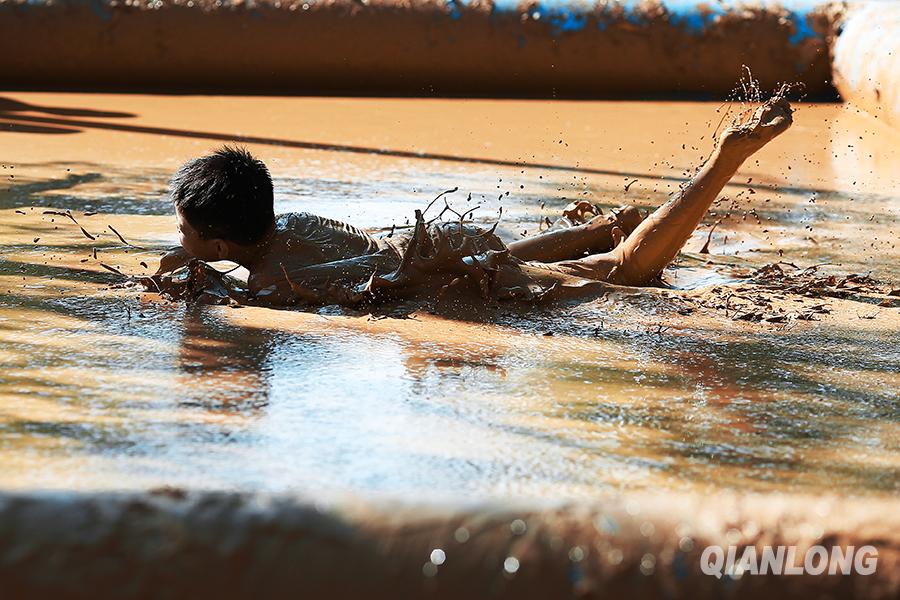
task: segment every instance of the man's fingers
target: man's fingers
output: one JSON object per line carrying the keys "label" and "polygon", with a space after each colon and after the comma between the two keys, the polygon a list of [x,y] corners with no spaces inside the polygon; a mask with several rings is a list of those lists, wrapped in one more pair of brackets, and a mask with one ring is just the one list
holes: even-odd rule
{"label": "man's fingers", "polygon": [[179,249],[169,252],[161,257],[159,266],[155,274],[157,275],[170,272],[184,266],[190,262],[190,257],[181,250]]}

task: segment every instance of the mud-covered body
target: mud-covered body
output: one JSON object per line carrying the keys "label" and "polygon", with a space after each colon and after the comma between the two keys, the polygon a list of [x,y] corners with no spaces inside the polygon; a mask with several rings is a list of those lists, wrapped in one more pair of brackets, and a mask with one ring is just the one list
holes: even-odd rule
{"label": "mud-covered body", "polygon": [[438,221],[426,223],[418,210],[414,229],[377,237],[347,224],[305,213],[278,216],[276,235],[284,235],[284,243],[292,252],[276,257],[280,274],[264,287],[254,289],[196,259],[188,267],[169,276],[141,279],[145,288],[178,299],[216,304],[233,302],[251,304],[284,305],[358,304],[410,297],[438,297],[450,292],[479,296],[484,299],[537,301],[557,294],[565,288],[584,289],[590,281],[569,275],[549,264],[522,261],[511,256],[507,247],[493,230],[458,221]]}

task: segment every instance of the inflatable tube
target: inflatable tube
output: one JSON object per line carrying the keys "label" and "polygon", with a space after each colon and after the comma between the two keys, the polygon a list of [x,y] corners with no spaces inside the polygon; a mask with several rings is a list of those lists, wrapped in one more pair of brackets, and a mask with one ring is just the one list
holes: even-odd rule
{"label": "inflatable tube", "polygon": [[900,3],[869,3],[853,8],[843,25],[843,30],[834,45],[834,81],[843,99],[900,128]]}
{"label": "inflatable tube", "polygon": [[783,81],[803,81],[813,95],[831,90],[829,44],[836,9],[806,0],[720,0],[716,2],[693,0],[427,0],[1,0],[0,9],[0,81],[4,87],[102,88],[185,90],[194,89],[361,93],[617,96],[679,93],[725,95],[734,88],[745,64],[768,90]]}
{"label": "inflatable tube", "polygon": [[[307,503],[290,498],[167,491],[154,494],[46,495],[0,495],[0,587],[4,597],[72,599],[89,598],[374,598],[622,598],[895,598],[900,590],[900,518],[894,501],[781,496],[630,496],[589,505],[512,508],[473,507],[457,509],[344,501]],[[795,569],[809,561],[811,547],[855,552],[845,574],[812,574],[820,560],[813,559],[802,575],[751,574],[755,562],[742,569],[718,560],[705,549],[712,544],[726,553],[734,546],[738,560],[752,547],[761,558],[765,546],[794,545]],[[699,566],[705,553],[714,573],[705,575]]]}

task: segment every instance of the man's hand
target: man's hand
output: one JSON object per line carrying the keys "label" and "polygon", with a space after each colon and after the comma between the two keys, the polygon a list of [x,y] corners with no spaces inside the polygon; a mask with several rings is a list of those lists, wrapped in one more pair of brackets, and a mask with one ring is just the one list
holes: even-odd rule
{"label": "man's hand", "polygon": [[186,252],[181,246],[171,249],[161,258],[159,267],[156,272],[157,275],[171,272],[189,264],[193,257]]}

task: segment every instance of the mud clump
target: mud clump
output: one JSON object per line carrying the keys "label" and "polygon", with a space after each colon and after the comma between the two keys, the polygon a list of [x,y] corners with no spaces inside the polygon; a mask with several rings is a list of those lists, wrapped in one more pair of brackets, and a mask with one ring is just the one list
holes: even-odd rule
{"label": "mud clump", "polygon": [[773,263],[756,270],[751,276],[751,280],[768,288],[813,298],[831,297],[836,298],[847,298],[865,302],[874,302],[881,306],[893,306],[900,303],[900,299],[895,300],[890,296],[896,296],[898,292],[886,284],[864,274],[851,274],[844,276],[818,274],[819,266],[816,265],[802,269],[791,263]]}
{"label": "mud clump", "polygon": [[[733,286],[718,286],[705,290],[694,296],[688,295],[681,298],[685,303],[682,314],[690,314],[696,306],[720,312],[732,320],[774,324],[791,322],[820,320],[823,316],[831,313],[832,309],[827,302],[809,302],[809,300],[842,299],[882,307],[900,307],[900,291],[867,275],[861,274],[836,275],[819,273],[820,265],[802,268],[790,263],[781,262],[768,264],[753,271],[746,269],[732,269],[730,276],[745,280]],[[872,318],[861,314],[859,318]]]}
{"label": "mud clump", "polygon": [[241,281],[222,272],[202,261],[195,259],[186,266],[168,275],[159,275],[139,277],[135,280],[130,278],[122,287],[133,287],[136,283],[145,291],[156,293],[167,300],[214,305],[239,305],[248,303],[248,292]]}

